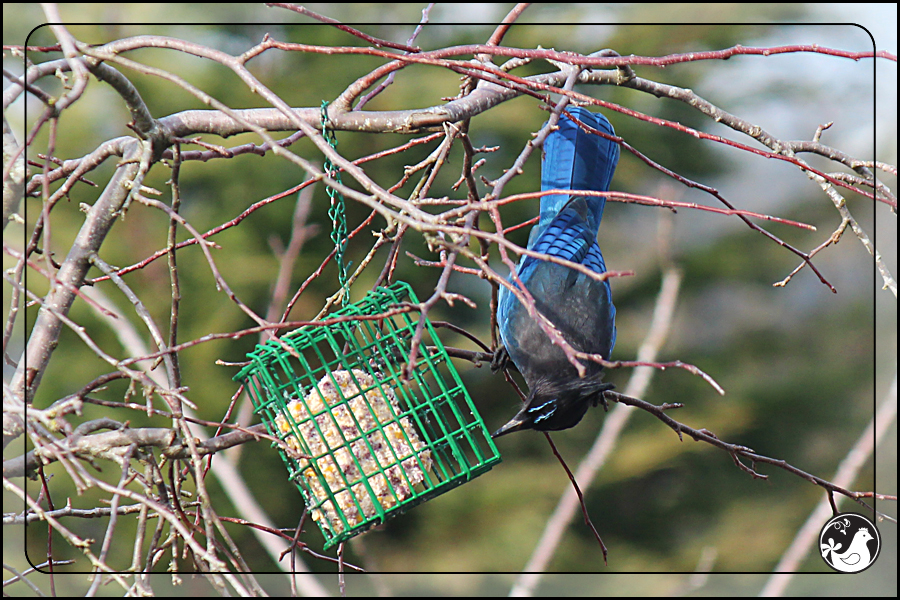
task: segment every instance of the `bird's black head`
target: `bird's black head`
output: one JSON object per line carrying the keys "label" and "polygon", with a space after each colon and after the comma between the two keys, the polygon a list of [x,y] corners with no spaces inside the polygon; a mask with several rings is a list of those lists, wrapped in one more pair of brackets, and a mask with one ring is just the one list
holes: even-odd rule
{"label": "bird's black head", "polygon": [[585,379],[572,378],[561,381],[557,378],[540,378],[533,383],[526,401],[522,408],[508,423],[492,434],[493,438],[524,429],[533,429],[541,431],[553,431],[571,428],[580,422],[589,407],[602,403],[606,409],[606,403],[602,392],[614,388],[612,384],[602,382],[602,374]]}

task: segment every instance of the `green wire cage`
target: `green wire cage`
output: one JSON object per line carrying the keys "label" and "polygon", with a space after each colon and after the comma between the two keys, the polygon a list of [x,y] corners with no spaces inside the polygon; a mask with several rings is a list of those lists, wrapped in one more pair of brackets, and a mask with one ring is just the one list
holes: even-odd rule
{"label": "green wire cage", "polygon": [[391,311],[407,299],[418,302],[408,283],[399,282],[370,292],[363,299],[329,315],[327,326],[305,326],[257,347],[248,357],[251,361],[233,379],[244,382],[258,413],[271,435],[283,441],[278,447],[292,480],[301,491],[310,515],[318,524],[325,538],[325,549],[340,543],[486,472],[501,460],[487,429],[442,344],[427,318],[414,365],[407,371],[412,340],[419,320],[417,313]]}

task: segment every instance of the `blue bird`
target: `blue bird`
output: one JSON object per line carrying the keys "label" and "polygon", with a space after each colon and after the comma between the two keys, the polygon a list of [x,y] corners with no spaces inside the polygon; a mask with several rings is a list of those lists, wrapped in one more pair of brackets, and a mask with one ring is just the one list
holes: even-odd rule
{"label": "blue bird", "polygon": [[[602,381],[602,365],[587,361],[585,377],[581,378],[560,348],[553,343],[512,293],[502,286],[499,293],[498,322],[503,346],[494,365],[499,370],[508,357],[522,374],[529,388],[529,394],[521,410],[491,437],[527,429],[544,431],[566,429],[578,424],[590,406],[605,402],[602,393],[614,386]],[[517,266],[517,275],[534,299],[535,306],[560,332],[565,340],[577,350],[609,357],[616,340],[615,313],[609,281],[597,281],[572,268],[524,255]],[[528,249],[580,264],[597,273],[607,272],[604,260],[596,240],[606,198],[556,194],[542,197],[539,223],[531,230]],[[542,167],[542,190],[557,189],[607,191],[620,155],[617,143],[585,131],[563,115],[556,130],[545,140]],[[576,107],[568,111],[580,121],[598,130],[615,136],[613,128],[604,116]]]}

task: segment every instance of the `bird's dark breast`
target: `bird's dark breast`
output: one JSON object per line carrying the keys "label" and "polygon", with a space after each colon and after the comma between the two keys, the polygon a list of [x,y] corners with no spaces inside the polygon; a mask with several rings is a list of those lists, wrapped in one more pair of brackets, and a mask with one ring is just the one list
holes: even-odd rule
{"label": "bird's dark breast", "polygon": [[[574,278],[588,278],[575,270],[548,262],[544,262],[537,266],[528,289],[534,299],[536,308],[553,323],[568,343],[576,350],[608,356],[610,351],[609,344],[612,338],[609,314],[610,306],[607,290],[602,282],[580,280],[578,285],[574,285]],[[535,320],[530,317],[522,304],[516,301],[509,312],[510,325],[508,329],[514,339],[507,347],[510,356],[530,385],[544,376],[558,377],[571,375],[577,378],[577,373],[560,347],[554,344]],[[599,364],[589,362],[585,365],[588,369],[586,376],[590,377],[602,369]]]}

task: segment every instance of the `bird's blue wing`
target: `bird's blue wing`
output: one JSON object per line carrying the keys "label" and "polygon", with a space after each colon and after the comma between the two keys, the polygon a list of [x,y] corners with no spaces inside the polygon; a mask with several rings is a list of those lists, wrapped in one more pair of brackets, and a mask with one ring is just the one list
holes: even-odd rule
{"label": "bird's blue wing", "polygon": [[[603,273],[606,269],[600,250],[590,226],[586,221],[587,204],[583,198],[578,198],[570,204],[551,221],[532,245],[531,250],[584,265],[598,273]],[[541,260],[527,255],[519,268],[520,276],[536,261]]]}
{"label": "bird's blue wing", "polygon": [[[573,301],[573,297],[565,295],[576,286],[583,294],[591,287],[599,303],[596,307],[597,313],[589,320],[608,332],[605,337],[609,337],[609,350],[603,353],[608,356],[615,343],[615,308],[612,302],[609,281],[597,281],[576,270],[531,256],[524,256],[517,269],[519,278],[536,298],[555,297],[557,302]],[[585,198],[580,197],[571,200],[547,226],[531,246],[534,251],[582,265],[599,274],[606,273],[605,262],[593,231],[587,221],[590,208]],[[507,332],[511,311],[519,309],[518,301],[513,294],[502,288],[498,310],[501,336],[506,345],[510,346],[511,337]],[[541,266],[541,275],[536,274]]]}

